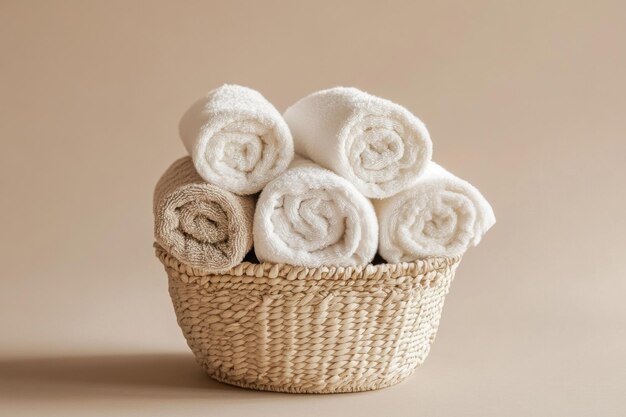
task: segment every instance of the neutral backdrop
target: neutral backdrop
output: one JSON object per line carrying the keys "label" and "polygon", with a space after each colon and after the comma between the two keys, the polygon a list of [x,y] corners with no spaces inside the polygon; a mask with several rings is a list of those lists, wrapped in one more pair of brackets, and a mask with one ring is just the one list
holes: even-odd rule
{"label": "neutral backdrop", "polygon": [[[85,415],[322,416],[622,416],[626,414],[626,243],[626,24],[624,1],[540,1],[406,2],[364,1],[265,2],[0,1],[0,6],[0,328],[0,415],[59,416]],[[197,367],[176,324],[163,269],[152,253],[152,187],[166,167],[185,152],[177,135],[178,118],[197,97],[227,81],[256,88],[281,110],[313,90],[348,84],[405,105],[427,123],[433,139],[435,160],[478,186],[492,203],[499,221],[480,246],[467,252],[448,297],[439,334],[427,362],[405,383],[377,392],[342,395],[310,396],[252,392],[213,382]]]}

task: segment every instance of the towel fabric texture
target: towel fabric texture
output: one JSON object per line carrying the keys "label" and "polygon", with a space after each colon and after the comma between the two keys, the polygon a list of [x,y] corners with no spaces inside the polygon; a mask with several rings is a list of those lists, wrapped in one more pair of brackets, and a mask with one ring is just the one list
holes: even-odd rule
{"label": "towel fabric texture", "polygon": [[153,204],[155,221],[154,226],[155,240],[166,250],[180,261],[193,267],[212,272],[223,272],[240,263],[253,244],[252,233],[252,223],[254,212],[254,198],[250,196],[239,196],[205,182],[197,173],[190,157],[184,157],[173,163],[162,176],[155,187]]}
{"label": "towel fabric texture", "polygon": [[307,267],[364,265],[370,263],[377,251],[378,235],[378,226],[372,204],[353,185],[343,178],[309,161],[299,158],[292,163],[288,170],[267,185],[260,195],[254,217],[254,230],[255,252],[259,260]]}
{"label": "towel fabric texture", "polygon": [[271,180],[285,170],[293,159],[293,141],[289,129],[281,115],[259,92],[245,87],[234,85],[225,85],[210,92],[204,97],[195,102],[180,120],[179,127],[180,136],[192,159],[199,175],[207,181],[234,193],[247,195],[258,192]]}
{"label": "towel fabric texture", "polygon": [[405,108],[388,100],[373,96],[355,88],[336,87],[314,93],[302,99],[286,110],[284,117],[292,132],[296,153],[303,156],[349,180],[368,198],[387,198],[414,185],[432,155],[432,143],[425,125],[415,116]]}
{"label": "towel fabric texture", "polygon": [[389,263],[408,262],[431,256],[458,256],[463,254],[469,246],[477,245],[485,233],[495,222],[494,212],[488,202],[474,186],[450,173],[432,161],[428,165],[424,174],[412,188],[390,198],[374,202],[380,228],[379,245],[379,253]]}

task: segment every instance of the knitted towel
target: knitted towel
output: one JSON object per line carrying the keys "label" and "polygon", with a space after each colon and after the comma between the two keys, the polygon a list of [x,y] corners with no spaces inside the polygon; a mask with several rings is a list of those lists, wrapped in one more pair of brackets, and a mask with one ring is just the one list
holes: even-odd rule
{"label": "knitted towel", "polygon": [[154,230],[156,241],[173,256],[182,262],[193,267],[214,272],[223,272],[240,263],[252,246],[252,221],[254,209],[254,198],[250,196],[238,196],[211,184],[206,183],[196,172],[191,157],[184,157],[173,163],[162,176],[155,187],[153,204],[155,217]]}
{"label": "knitted towel", "polygon": [[309,95],[288,108],[284,115],[293,135],[296,153],[306,157],[348,179],[366,196],[372,198],[383,198],[391,196],[413,185],[432,156],[432,143],[425,125],[405,108],[390,101],[370,95],[355,88],[336,87]]}
{"label": "knitted towel", "polygon": [[317,267],[325,265],[344,266],[367,264],[373,259],[377,249],[378,227],[372,204],[351,184],[343,178],[304,159],[297,159],[287,171],[267,185],[260,195],[255,214],[254,227],[255,253],[260,260],[309,267]]}
{"label": "knitted towel", "polygon": [[261,190],[265,184],[285,170],[293,158],[293,143],[290,131],[280,113],[258,92],[245,87],[234,85],[225,85],[210,92],[204,97],[198,100],[183,116],[179,124],[179,133],[184,144],[192,157],[199,175],[207,181],[237,194],[252,194]]}
{"label": "knitted towel", "polygon": [[417,184],[410,189],[388,199],[373,201],[379,221],[380,239],[379,252],[384,259],[391,263],[415,261],[417,259],[432,256],[447,256],[451,257],[462,255],[468,247],[477,245],[482,237],[495,222],[495,217],[491,206],[474,186],[450,173],[432,161]]}

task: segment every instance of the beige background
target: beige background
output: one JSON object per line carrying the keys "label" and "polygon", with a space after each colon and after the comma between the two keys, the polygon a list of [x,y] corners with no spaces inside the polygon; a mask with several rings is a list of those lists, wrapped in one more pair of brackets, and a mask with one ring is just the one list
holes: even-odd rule
{"label": "beige background", "polygon": [[[626,412],[626,263],[625,183],[626,179],[626,35],[624,2],[509,1],[445,2],[125,2],[6,2],[0,0],[0,266],[0,415],[192,415],[529,416],[623,416]],[[256,87],[280,109],[314,90],[336,85],[353,85],[407,106],[427,123],[435,143],[435,159],[481,188],[494,206],[499,221],[480,246],[467,253],[449,296],[438,338],[428,360],[408,382],[380,392],[329,396],[298,396],[244,391],[212,382],[196,367],[175,322],[162,267],[152,255],[151,189],[165,167],[185,152],[177,136],[177,120],[193,99],[226,81]]]}

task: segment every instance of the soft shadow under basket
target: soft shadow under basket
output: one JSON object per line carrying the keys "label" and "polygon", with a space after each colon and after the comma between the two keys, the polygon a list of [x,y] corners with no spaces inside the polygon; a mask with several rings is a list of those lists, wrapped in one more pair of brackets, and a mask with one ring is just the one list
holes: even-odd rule
{"label": "soft shadow under basket", "polygon": [[437,332],[445,297],[461,258],[431,258],[411,263],[368,265],[364,267],[331,267],[309,268],[267,263],[257,264],[245,262],[220,275],[212,275],[181,263],[155,243],[156,253],[169,276],[169,290],[179,325],[198,362],[212,378],[232,385],[261,390],[309,393],[329,393],[373,390],[394,385],[409,376],[425,360]]}

